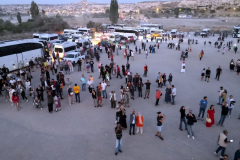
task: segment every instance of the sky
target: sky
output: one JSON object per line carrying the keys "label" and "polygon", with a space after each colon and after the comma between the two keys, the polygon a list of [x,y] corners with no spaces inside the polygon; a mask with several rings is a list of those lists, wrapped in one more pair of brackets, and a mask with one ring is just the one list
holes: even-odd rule
{"label": "sky", "polygon": [[[46,0],[33,0],[38,4],[63,4],[77,2],[81,0],[50,0],[52,1]],[[32,0],[0,0],[0,5],[9,4],[30,4]],[[128,2],[135,3],[145,1],[155,1],[153,0],[130,0],[132,1],[126,0],[118,0],[119,3],[130,3]],[[101,0],[101,3],[109,3],[109,5],[111,0]],[[99,0],[88,0],[88,2],[98,2],[99,4]],[[161,1],[159,0],[154,0],[157,1]]]}

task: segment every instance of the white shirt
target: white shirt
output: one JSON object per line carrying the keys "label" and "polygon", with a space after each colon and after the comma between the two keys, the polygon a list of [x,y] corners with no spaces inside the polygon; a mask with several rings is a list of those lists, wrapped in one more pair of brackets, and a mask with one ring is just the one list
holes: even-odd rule
{"label": "white shirt", "polygon": [[26,87],[30,87],[30,80],[28,83],[26,80],[25,85]]}
{"label": "white shirt", "polygon": [[93,81],[87,81],[87,85],[91,86],[93,83]]}
{"label": "white shirt", "polygon": [[173,94],[171,95],[176,95],[176,88],[173,88],[172,91]]}
{"label": "white shirt", "polygon": [[8,81],[12,84],[14,84],[16,81],[12,79],[13,80]]}
{"label": "white shirt", "polygon": [[135,115],[133,115],[133,119],[132,124],[135,124]]}
{"label": "white shirt", "polygon": [[131,55],[132,56],[134,56],[134,52],[132,50]]}
{"label": "white shirt", "polygon": [[234,107],[233,103],[230,107],[231,100],[232,101],[234,101],[234,99],[229,99],[229,97],[227,101],[228,105],[228,108],[233,109]]}
{"label": "white shirt", "polygon": [[225,90],[221,90],[220,89],[219,96],[221,96],[224,91]]}
{"label": "white shirt", "polygon": [[101,83],[102,89],[102,90],[106,90],[107,83],[106,85],[105,81],[104,83]]}

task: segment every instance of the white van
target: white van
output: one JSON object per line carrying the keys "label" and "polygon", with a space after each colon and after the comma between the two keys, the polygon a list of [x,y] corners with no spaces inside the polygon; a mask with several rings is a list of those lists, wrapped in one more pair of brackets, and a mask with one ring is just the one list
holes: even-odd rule
{"label": "white van", "polygon": [[92,43],[89,39],[85,38],[81,38],[83,39],[79,39],[75,41],[77,43],[78,47],[82,48],[85,47],[88,49],[88,48],[92,47]]}
{"label": "white van", "polygon": [[71,29],[64,29],[63,34],[66,35],[73,34],[78,35],[82,35],[80,31]]}
{"label": "white van", "polygon": [[58,38],[58,34],[41,34],[40,36],[40,40],[44,41],[48,41],[57,40]]}
{"label": "white van", "polygon": [[77,50],[76,43],[72,42],[65,42],[61,44],[57,44],[54,46],[54,50],[55,54],[59,53],[59,58],[63,59],[62,58],[66,56],[68,53],[68,52],[72,51],[76,51]]}
{"label": "white van", "polygon": [[209,28],[205,28],[205,30],[204,28],[200,34],[201,36],[205,36],[209,35],[210,31],[210,29]]}
{"label": "white van", "polygon": [[174,38],[178,37],[177,36],[177,29],[172,29],[171,32],[171,36]]}

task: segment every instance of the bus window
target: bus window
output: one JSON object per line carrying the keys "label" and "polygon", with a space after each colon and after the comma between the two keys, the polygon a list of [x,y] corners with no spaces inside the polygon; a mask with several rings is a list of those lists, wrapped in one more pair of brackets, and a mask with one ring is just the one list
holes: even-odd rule
{"label": "bus window", "polygon": [[56,52],[62,53],[63,51],[63,49],[61,48],[55,48],[55,52],[58,53]]}

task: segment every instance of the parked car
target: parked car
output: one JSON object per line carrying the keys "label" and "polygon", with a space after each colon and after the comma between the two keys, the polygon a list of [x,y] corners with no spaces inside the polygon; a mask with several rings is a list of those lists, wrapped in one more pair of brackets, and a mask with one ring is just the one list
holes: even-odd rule
{"label": "parked car", "polygon": [[126,42],[128,38],[127,38],[123,36],[121,36],[120,39],[120,43],[125,44],[123,43],[127,43]]}
{"label": "parked car", "polygon": [[59,39],[60,40],[67,41],[69,39],[64,35],[58,35]]}
{"label": "parked car", "polygon": [[76,64],[79,58],[82,59],[84,58],[85,60],[85,55],[83,54],[82,56],[80,52],[76,52],[72,51],[74,52],[70,52],[66,55],[65,56],[63,59],[64,60],[68,60],[66,61],[70,60],[73,64],[74,66],[75,62]]}
{"label": "parked car", "polygon": [[109,46],[111,43],[108,41],[103,41],[99,42],[101,46],[106,47],[104,46]]}

